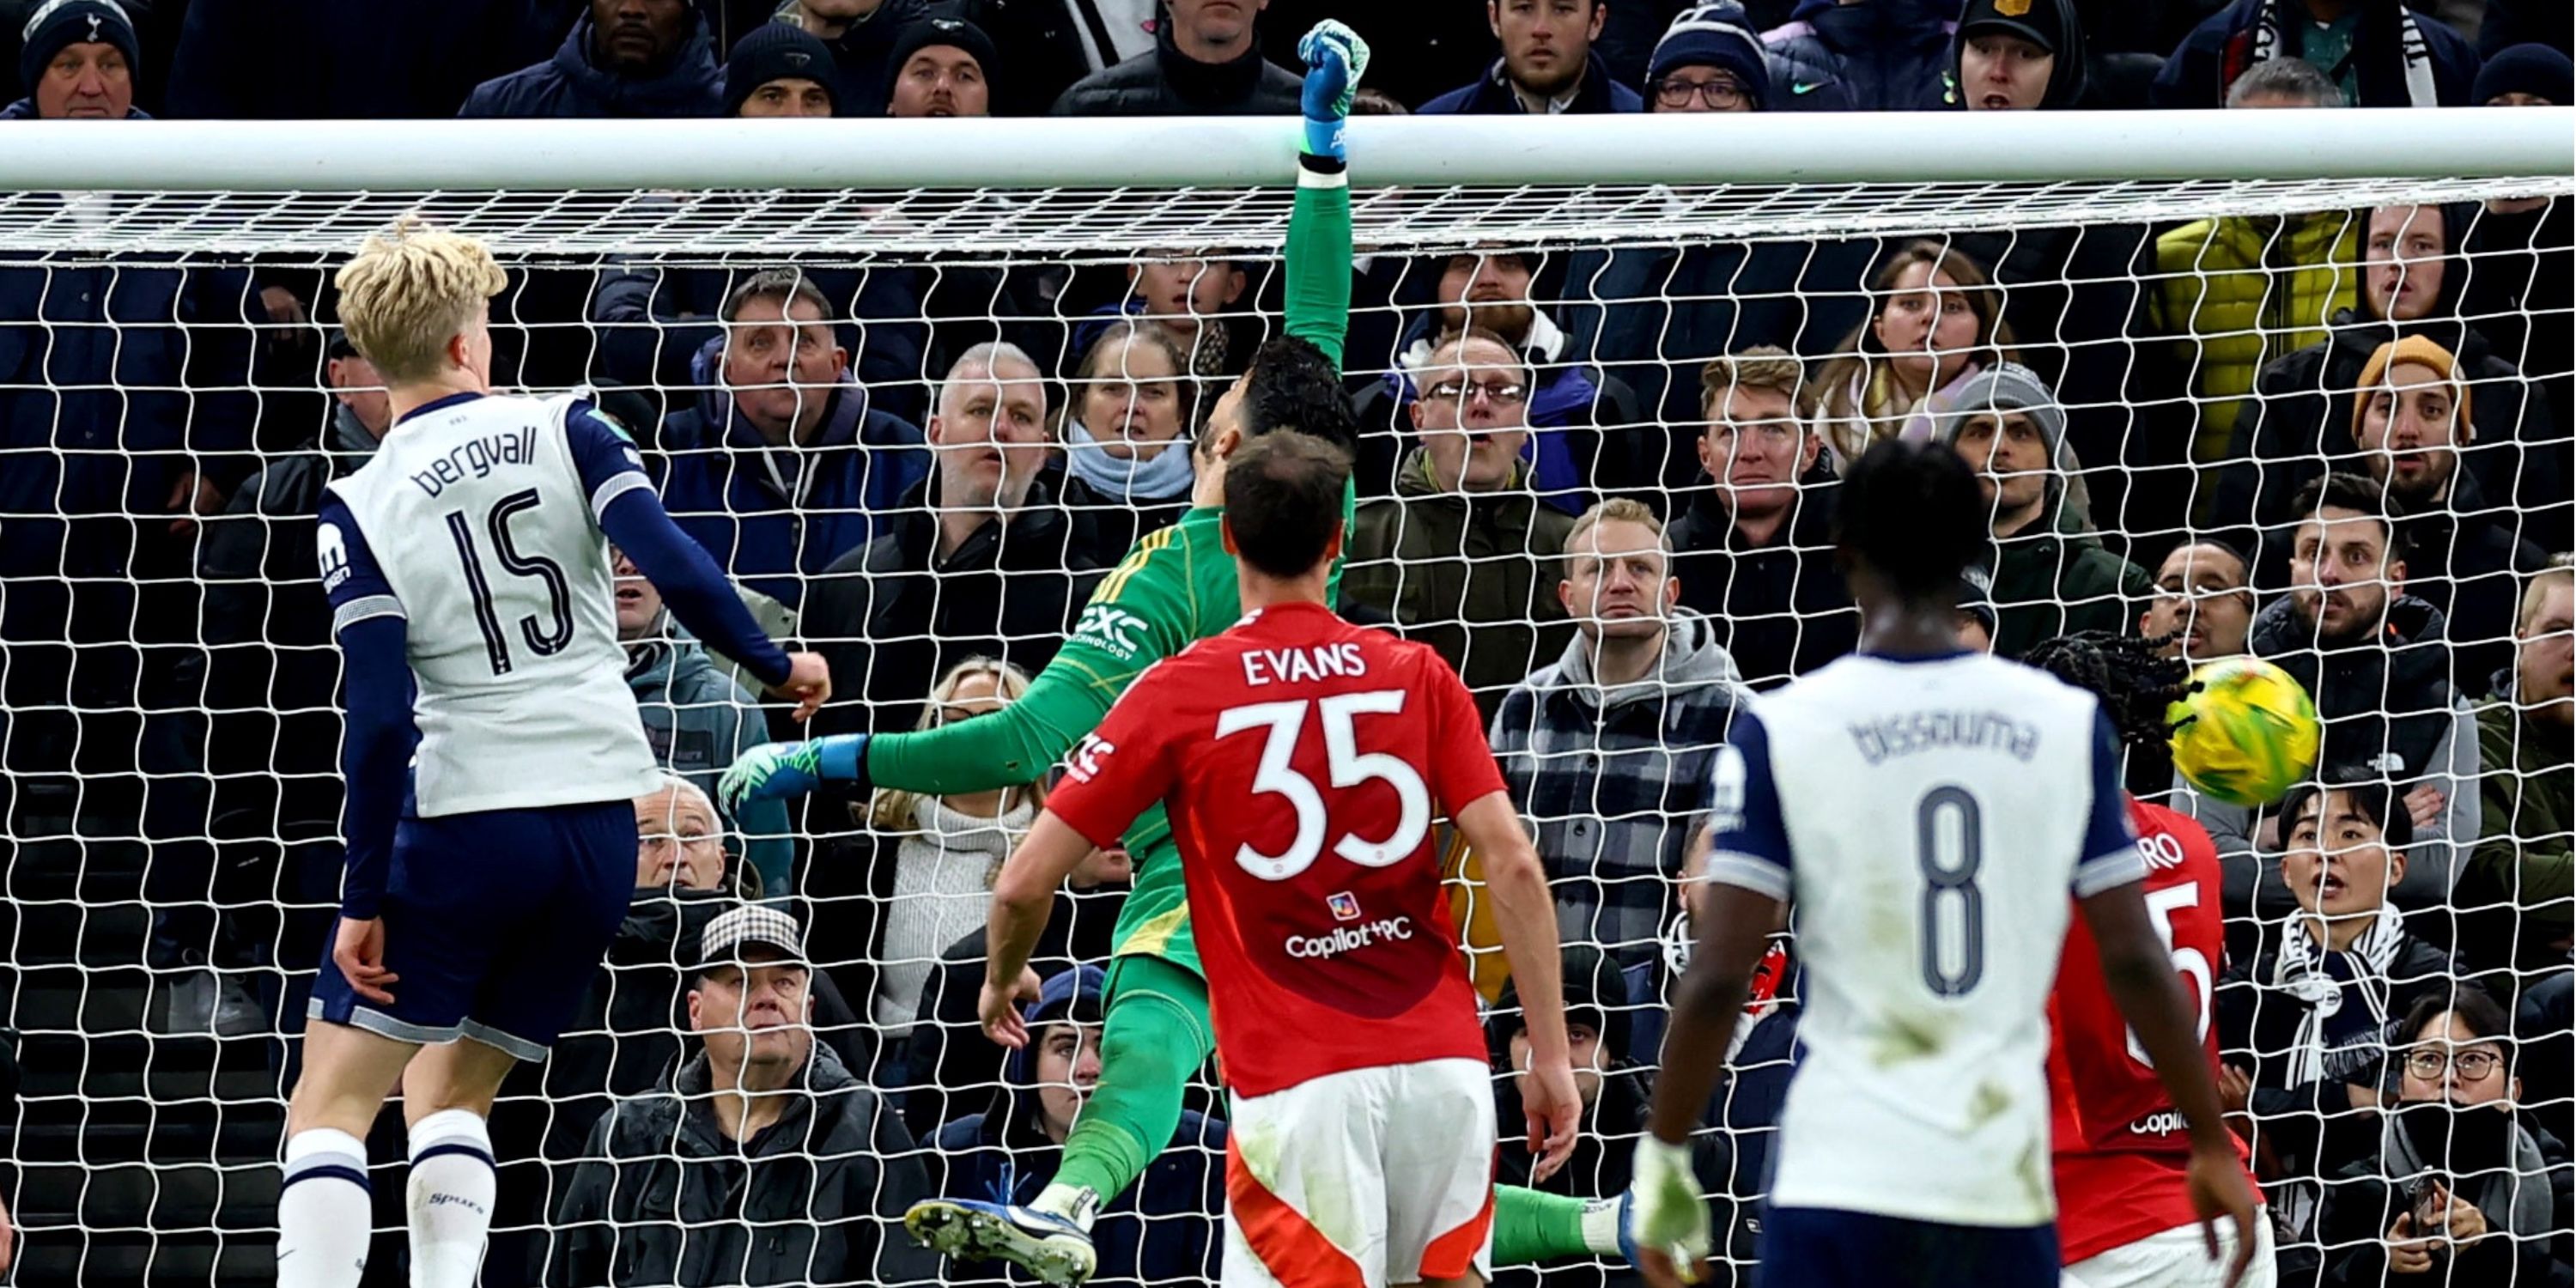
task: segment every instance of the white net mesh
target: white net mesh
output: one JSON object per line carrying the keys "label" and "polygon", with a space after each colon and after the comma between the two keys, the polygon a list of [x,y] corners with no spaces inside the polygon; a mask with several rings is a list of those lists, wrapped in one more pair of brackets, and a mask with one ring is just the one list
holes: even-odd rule
{"label": "white net mesh", "polygon": [[[1676,678],[1581,717],[1507,695],[1578,639],[1552,562],[1576,513],[1608,496],[1641,499],[1669,523],[1691,659],[1768,688],[1849,648],[1852,622],[1820,526],[1835,462],[1873,437],[1939,433],[1947,395],[2009,359],[2029,368],[2059,476],[1999,542],[1987,628],[2006,651],[2070,630],[2195,630],[2193,648],[2302,657],[2339,758],[2396,785],[2419,822],[2390,896],[2409,936],[2302,970],[2281,957],[2296,900],[2265,822],[2206,811],[2231,866],[2220,1035],[2247,1072],[2288,1282],[2382,1283],[2381,1210],[2319,1199],[2382,1161],[2364,1082],[2411,1093],[2389,1051],[2412,1001],[2473,979],[2520,1025],[2517,1093],[2529,1139],[2569,1137],[2566,707],[2514,708],[2567,690],[2566,580],[2524,598],[2525,579],[2569,543],[2569,178],[2520,180],[1392,189],[1357,193],[1349,378],[1364,434],[1349,601],[1446,651],[1478,691],[1557,883],[1567,937],[1597,944],[1603,1090],[1560,1193],[1614,1196],[1625,1183],[1668,975],[1662,953],[1710,747],[1701,683]],[[488,240],[512,274],[493,311],[504,385],[592,387],[649,451],[675,516],[836,670],[828,731],[905,729],[990,706],[981,682],[933,694],[950,667],[979,656],[1039,669],[1128,542],[1177,515],[1188,474],[1152,466],[1279,328],[1288,191],[1002,191],[11,194],[0,198],[0,727],[6,742],[8,993],[23,1077],[15,1122],[23,1282],[219,1284],[271,1279],[283,1091],[338,882],[337,658],[309,544],[321,484],[364,461],[385,409],[326,336],[329,274],[363,235],[409,213]],[[548,1065],[514,1078],[494,1119],[504,1187],[486,1282],[855,1282],[899,1275],[868,1260],[910,1197],[1044,1175],[1065,1101],[982,1041],[971,1022],[986,887],[1029,802],[1026,795],[827,802],[729,822],[731,856],[676,864],[680,885],[786,887],[831,985],[816,1015],[821,1044],[883,1099],[829,1096],[742,1155],[713,1140],[708,1099],[639,1126],[623,1163],[578,1166],[609,1103],[697,1075],[679,965],[720,894],[643,890],[585,1015]],[[1066,471],[1056,451],[1031,508],[998,531],[936,504],[944,457],[921,446],[943,375],[972,347],[1001,340],[1028,352],[1047,380],[1047,432],[1134,443],[1135,470]],[[2298,489],[2328,467],[2393,478],[2417,504],[2394,629],[2420,651],[2334,648],[2284,593],[2307,571],[2286,528]],[[640,621],[629,674],[665,763],[702,785],[774,722],[691,647]],[[1176,1283],[1213,1274],[1221,1153],[1201,1134],[1149,1173],[1141,1214],[1103,1227],[1107,1278]],[[1734,1274],[1745,1270],[1794,1009],[1755,1025],[1703,1152]],[[1531,361],[1527,439],[1450,435],[1410,378],[1437,333],[1462,319],[1499,332]],[[819,292],[848,367],[824,360],[773,416],[761,367],[726,351],[720,307],[754,273],[792,266]],[[1702,365],[1760,345],[1797,358],[1796,430],[1764,448],[1748,401],[1725,436],[1704,434]],[[2374,349],[2399,331],[2440,346],[2473,433],[2400,396],[2355,398]],[[1040,971],[1101,959],[1123,886],[1112,863],[1061,899]],[[2564,1155],[2555,1203],[2499,1199],[2518,1257],[2567,1260]],[[377,1140],[378,1269],[400,1277],[399,1143]],[[1577,1258],[1507,1272],[1556,1286],[1627,1275]],[[1461,897],[1481,987],[1502,986],[1489,924]],[[761,433],[817,411],[805,450],[770,454]],[[2460,1248],[2453,1283],[2488,1282],[2494,1253]],[[2140,760],[2130,786],[2163,793],[2171,769]],[[2207,539],[2235,553],[2169,560]]]}

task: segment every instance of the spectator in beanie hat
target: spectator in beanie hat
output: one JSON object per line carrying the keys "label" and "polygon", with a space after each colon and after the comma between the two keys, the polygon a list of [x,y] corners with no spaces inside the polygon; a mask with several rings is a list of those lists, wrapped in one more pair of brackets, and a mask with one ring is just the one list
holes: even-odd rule
{"label": "spectator in beanie hat", "polygon": [[2567,53],[2543,44],[2522,44],[2503,49],[2484,62],[2476,77],[2470,100],[2471,106],[2565,106],[2576,102],[2576,66]]}
{"label": "spectator in beanie hat", "polygon": [[923,18],[911,24],[897,41],[890,58],[890,115],[900,118],[990,116],[989,74],[998,64],[997,48],[981,27],[963,18],[942,15]]}
{"label": "spectator in beanie hat", "polygon": [[753,29],[736,42],[724,68],[724,115],[728,117],[828,117],[837,114],[834,56],[821,40],[798,27],[782,23],[765,23]]}
{"label": "spectator in beanie hat", "polygon": [[1644,90],[1650,112],[1715,112],[1764,110],[1771,72],[1757,33],[1750,26],[1742,5],[1731,0],[1690,7],[1677,16],[1653,49]]}
{"label": "spectator in beanie hat", "polygon": [[24,28],[19,70],[29,96],[0,111],[0,119],[149,119],[133,105],[133,82],[139,57],[136,33],[123,9],[109,0],[48,0],[34,9]]}
{"label": "spectator in beanie hat", "polygon": [[2086,57],[2081,21],[2072,0],[1968,0],[1962,13],[1951,65],[1945,71],[1945,99],[1970,110],[2005,110],[2060,109],[2074,106],[2086,87]]}

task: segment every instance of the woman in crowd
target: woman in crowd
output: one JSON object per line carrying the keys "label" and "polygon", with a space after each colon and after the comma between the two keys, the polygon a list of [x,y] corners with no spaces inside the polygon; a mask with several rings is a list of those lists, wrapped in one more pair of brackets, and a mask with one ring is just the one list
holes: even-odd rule
{"label": "woman in crowd", "polygon": [[2397,1106],[2386,1118],[2376,1155],[2350,1165],[2329,1182],[2319,1227],[2328,1260],[2325,1283],[2353,1288],[2385,1288],[2412,1283],[2511,1286],[2569,1282],[2570,1168],[2566,1147],[2518,1112],[2522,1083],[2514,1073],[2514,1046],[2503,1008],[2472,986],[2453,996],[2422,998],[2407,1015]]}
{"label": "woman in crowd", "polygon": [[[889,789],[876,792],[859,815],[865,831],[811,866],[804,888],[812,907],[808,947],[815,961],[837,973],[883,1035],[889,1061],[912,1025],[925,982],[946,947],[985,923],[993,876],[1035,814],[1043,796],[1036,783],[992,791],[938,797]],[[1005,661],[972,657],[951,668],[934,686],[917,726],[927,729],[999,710],[1027,690],[1028,676]]]}
{"label": "woman in crowd", "polygon": [[1085,349],[1075,367],[1061,433],[1068,460],[1063,500],[1075,518],[1074,546],[1104,569],[1123,559],[1137,537],[1173,523],[1188,509],[1194,474],[1188,442],[1196,420],[1195,386],[1181,342],[1163,324],[1123,319],[1105,328]]}
{"label": "woman in crowd", "polygon": [[1810,385],[1809,413],[1817,422],[1838,469],[1884,438],[1927,441],[1933,433],[1934,399],[1986,368],[2015,356],[2012,329],[2001,317],[2001,300],[1983,269],[1967,256],[1934,241],[1915,241],[1898,248],[1871,282],[1874,314],[1845,337]]}

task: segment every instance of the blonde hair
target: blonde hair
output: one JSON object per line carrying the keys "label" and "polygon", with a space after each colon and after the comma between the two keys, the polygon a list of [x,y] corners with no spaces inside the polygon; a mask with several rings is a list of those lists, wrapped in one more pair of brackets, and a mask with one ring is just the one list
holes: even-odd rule
{"label": "blonde hair", "polygon": [[2553,587],[2566,586],[2576,589],[2576,565],[2571,565],[2568,554],[2555,555],[2548,565],[2530,575],[2526,582],[2516,617],[2517,630],[2527,630],[2539,615],[2543,602]]}
{"label": "blonde hair", "polygon": [[1655,534],[1658,549],[1668,551],[1664,526],[1650,507],[1635,499],[1627,497],[1613,497],[1597,503],[1580,516],[1568,533],[1563,551],[1570,569],[1571,561],[1579,557],[1578,548],[1587,534],[1602,523],[1614,521],[1633,523],[1643,526]]}
{"label": "blonde hair", "polygon": [[1735,387],[1777,392],[1790,402],[1794,415],[1803,387],[1803,367],[1797,358],[1778,346],[1762,345],[1712,359],[1703,367],[1701,407],[1702,419],[1713,422],[1724,394]]}
{"label": "blonde hair", "polygon": [[[1027,673],[1007,660],[975,655],[953,665],[932,688],[914,725],[916,731],[938,727],[941,709],[952,701],[966,680],[977,675],[993,675],[995,682],[995,696],[1004,707],[1024,696],[1031,682]],[[883,787],[874,794],[865,810],[865,822],[881,830],[913,831],[916,806],[925,793]],[[1009,789],[1036,788],[1038,780]]]}
{"label": "blonde hair", "polygon": [[507,278],[482,243],[472,238],[439,230],[415,217],[405,217],[387,232],[370,236],[356,255],[335,274],[339,320],[350,341],[389,385],[416,383],[438,375],[444,367],[447,342],[483,318],[486,300],[504,290]]}

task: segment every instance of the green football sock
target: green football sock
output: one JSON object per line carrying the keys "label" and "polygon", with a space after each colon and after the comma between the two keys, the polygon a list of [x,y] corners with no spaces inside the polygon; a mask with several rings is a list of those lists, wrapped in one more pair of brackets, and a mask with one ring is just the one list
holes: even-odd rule
{"label": "green football sock", "polygon": [[1119,958],[1107,1001],[1101,1056],[1101,1075],[1066,1140],[1054,1184],[1091,1190],[1104,1205],[1133,1184],[1154,1158],[1169,1146],[1179,1126],[1187,1080],[1205,1064],[1214,1047],[1206,1015],[1204,982],[1185,969],[1152,957]]}
{"label": "green football sock", "polygon": [[[1538,1263],[1562,1258],[1617,1257],[1616,1199],[1590,1200],[1504,1185],[1496,1185],[1492,1261],[1496,1267]],[[1587,1220],[1587,1215],[1597,1210],[1610,1215]]]}

